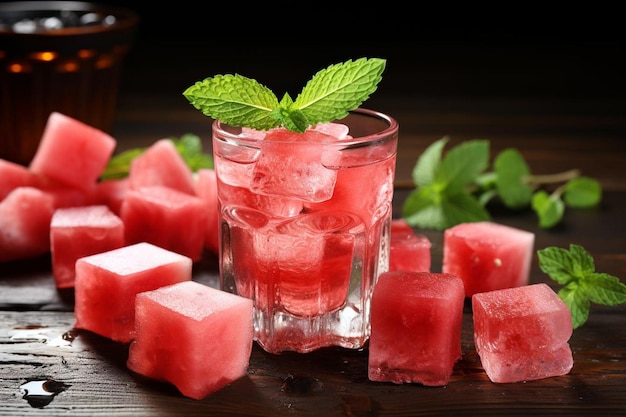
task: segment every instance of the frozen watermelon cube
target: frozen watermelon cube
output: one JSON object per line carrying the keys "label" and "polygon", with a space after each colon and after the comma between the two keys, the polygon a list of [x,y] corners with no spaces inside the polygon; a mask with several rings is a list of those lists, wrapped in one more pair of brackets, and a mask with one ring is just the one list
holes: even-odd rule
{"label": "frozen watermelon cube", "polygon": [[37,187],[41,181],[37,175],[32,172],[26,167],[17,163],[2,159],[0,159],[0,202],[13,190],[18,187]]}
{"label": "frozen watermelon cube", "polygon": [[192,268],[192,261],[187,257],[146,242],[142,242],[78,259],[76,263],[75,290],[75,327],[89,331],[122,343],[130,342],[135,337],[135,296],[141,292],[153,290],[163,286],[191,280]]}
{"label": "frozen watermelon cube", "polygon": [[185,396],[194,399],[201,399],[221,389],[232,382],[246,375],[253,343],[253,300],[216,289],[193,281],[188,281],[137,294],[135,309],[136,338],[130,345],[127,366],[130,370],[147,377],[171,383]]}
{"label": "frozen watermelon cube", "polygon": [[371,307],[371,333],[369,343],[368,376],[371,381],[401,383],[420,383],[427,386],[444,386],[449,382],[455,362],[461,358],[461,334],[464,302],[465,298],[462,280],[454,275],[443,273],[391,271],[380,275],[373,292]]}
{"label": "frozen watermelon cube", "polygon": [[86,206],[57,209],[53,214],[50,226],[50,246],[52,258],[52,270],[57,288],[70,288],[74,286],[76,260],[83,257],[118,248],[124,246],[124,226],[122,220],[105,205]]}
{"label": "frozen watermelon cube", "polygon": [[106,204],[112,212],[118,215],[120,214],[121,205],[126,194],[129,188],[129,180],[127,176],[123,178],[106,180],[98,182],[94,190],[94,204]]}
{"label": "frozen watermelon cube", "polygon": [[145,152],[134,159],[131,164],[129,172],[129,185],[131,189],[135,189],[147,186],[166,186],[188,194],[195,195],[193,173],[182,157],[178,152],[173,142],[168,139],[160,139],[152,144]]}
{"label": "frozen watermelon cube", "polygon": [[53,198],[49,195],[36,188],[30,187],[17,187],[6,196],[4,200],[0,201],[0,262],[26,259],[46,254],[50,251],[50,222],[54,212],[54,205]]}
{"label": "frozen watermelon cube", "polygon": [[127,243],[148,242],[169,250],[177,252],[190,258],[195,262],[201,259],[204,247],[208,213],[205,202],[201,198],[163,186],[151,186],[128,190],[121,205],[120,214],[125,226],[125,239]]}
{"label": "frozen watermelon cube", "polygon": [[484,222],[463,223],[445,230],[444,235],[442,272],[450,273],[463,279],[467,298],[476,293],[521,286],[528,284],[535,237],[534,233],[493,222],[483,221]]}
{"label": "frozen watermelon cube", "polygon": [[36,153],[30,164],[30,169],[34,172],[49,178],[80,189],[91,189],[106,166],[116,146],[116,142],[114,138],[102,131],[73,118],[57,112],[52,112],[49,117]]}
{"label": "frozen watermelon cube", "polygon": [[430,272],[431,266],[431,241],[424,235],[416,233],[406,221],[400,218],[391,221],[389,271],[402,271]]}
{"label": "frozen watermelon cube", "polygon": [[483,367],[492,382],[502,383],[527,381],[568,374],[573,366],[573,356],[568,342],[573,331],[570,311],[566,305],[547,284],[542,283],[474,294],[472,300],[475,346]]}

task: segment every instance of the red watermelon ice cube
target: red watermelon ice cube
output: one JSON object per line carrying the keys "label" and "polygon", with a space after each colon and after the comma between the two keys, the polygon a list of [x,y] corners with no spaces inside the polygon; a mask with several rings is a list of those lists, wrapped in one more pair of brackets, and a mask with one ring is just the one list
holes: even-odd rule
{"label": "red watermelon ice cube", "polygon": [[568,341],[573,331],[570,311],[566,305],[547,284],[542,283],[474,294],[472,300],[475,345],[483,367],[492,382],[505,383],[534,380],[567,374],[573,366],[573,357]]}
{"label": "red watermelon ice cube", "polygon": [[57,288],[69,288],[74,286],[76,259],[118,248],[124,246],[124,226],[122,220],[105,205],[86,206],[57,209],[54,213],[50,225],[50,247],[52,258],[52,270]]}
{"label": "red watermelon ice cube", "polygon": [[165,186],[188,194],[195,195],[194,181],[192,172],[182,157],[178,152],[173,142],[168,139],[162,139],[153,143],[145,152],[134,159],[131,163],[128,177],[130,189],[135,189],[147,186]]}
{"label": "red watermelon ice cube", "polygon": [[125,238],[127,243],[148,242],[166,249],[171,250],[189,257],[194,261],[200,260],[203,254],[208,214],[204,201],[199,197],[181,192],[165,186],[152,186],[128,190],[121,206],[120,214],[125,226]]}
{"label": "red watermelon ice cube", "polygon": [[116,140],[104,132],[78,120],[57,112],[52,112],[49,117],[36,153],[30,164],[30,169],[34,172],[67,185],[81,189],[90,189],[94,185],[106,166],[116,146]]}
{"label": "red watermelon ice cube", "polygon": [[130,345],[127,365],[130,370],[151,378],[173,383],[183,395],[195,399],[201,399],[246,375],[253,342],[253,305],[252,300],[203,285],[193,281],[188,281],[137,294],[135,309],[136,338]]}
{"label": "red watermelon ice cube", "polygon": [[430,272],[431,266],[431,241],[424,235],[416,233],[404,219],[395,219],[391,221],[390,246],[390,252],[389,271],[402,271]]}
{"label": "red watermelon ice cube", "polygon": [[13,190],[18,187],[37,187],[41,181],[39,177],[24,166],[13,162],[2,159],[0,159],[0,202]]}
{"label": "red watermelon ice cube", "polygon": [[535,237],[534,233],[492,222],[463,223],[445,230],[444,235],[443,258],[442,272],[450,273],[463,279],[467,298],[476,293],[521,286],[528,284]]}
{"label": "red watermelon ice cube", "polygon": [[394,271],[381,274],[374,289],[371,304],[371,333],[369,343],[368,378],[372,381],[403,383],[420,383],[427,386],[444,386],[449,382],[455,362],[461,358],[461,334],[464,302],[465,298],[462,280],[454,275],[442,273]]}
{"label": "red watermelon ice cube", "polygon": [[128,177],[124,177],[124,178],[101,181],[97,183],[94,192],[94,204],[106,204],[112,212],[118,215],[120,214],[121,205],[128,189],[129,189],[129,181]]}
{"label": "red watermelon ice cube", "polygon": [[75,289],[75,327],[90,331],[113,340],[124,343],[131,341],[135,336],[135,298],[138,293],[153,290],[163,286],[191,280],[192,268],[192,261],[187,257],[148,243],[143,242],[77,259],[76,264]]}
{"label": "red watermelon ice cube", "polygon": [[53,198],[49,195],[36,188],[30,187],[17,187],[6,196],[4,200],[0,201],[0,262],[27,259],[45,254],[50,251],[50,223],[54,210]]}

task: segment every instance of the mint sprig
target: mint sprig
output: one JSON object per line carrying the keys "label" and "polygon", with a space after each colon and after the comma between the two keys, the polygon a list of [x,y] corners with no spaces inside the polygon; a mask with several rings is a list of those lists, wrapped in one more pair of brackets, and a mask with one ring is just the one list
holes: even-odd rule
{"label": "mint sprig", "polygon": [[470,140],[453,147],[444,155],[443,150],[450,138],[445,137],[430,145],[418,159],[413,170],[413,180],[415,187],[404,202],[403,217],[413,226],[442,230],[460,223],[489,220],[491,216],[486,205],[497,197],[505,207],[516,210],[531,208],[538,217],[540,228],[552,228],[562,221],[566,207],[577,208],[590,208],[598,205],[602,196],[601,186],[596,180],[584,176],[577,170],[547,175],[534,175],[519,151],[512,148],[501,151],[494,159],[492,169],[489,171],[490,143],[486,140]]}
{"label": "mint sprig", "polygon": [[246,127],[258,130],[266,130],[278,127],[284,127],[291,131],[302,133],[311,125],[342,119],[352,110],[360,106],[376,89],[386,65],[386,60],[377,58],[362,58],[332,65],[317,72],[305,86],[294,101],[287,92],[279,102],[276,95],[268,88],[255,80],[236,74],[219,75],[199,81],[185,90],[182,95],[197,109],[207,116],[233,126]]}
{"label": "mint sprig", "polygon": [[609,306],[614,306],[626,302],[626,285],[616,277],[605,273],[599,273],[595,271],[594,258],[581,246],[570,243],[569,250],[555,247],[550,247],[537,251],[540,269],[551,277],[554,281],[563,286],[558,292],[559,297],[563,300],[570,310],[574,329],[583,325],[588,319],[591,303]]}

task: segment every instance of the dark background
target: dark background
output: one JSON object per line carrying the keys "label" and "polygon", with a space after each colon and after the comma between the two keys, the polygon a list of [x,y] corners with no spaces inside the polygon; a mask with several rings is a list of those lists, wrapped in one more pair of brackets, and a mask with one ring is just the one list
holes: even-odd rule
{"label": "dark background", "polygon": [[391,2],[364,3],[306,2],[248,4],[230,1],[220,3],[179,1],[162,4],[130,1],[108,2],[132,8],[140,14],[141,20],[134,46],[127,57],[121,92],[148,92],[181,95],[186,87],[206,77],[235,72],[257,80],[274,91],[279,98],[287,91],[294,98],[314,73],[330,64],[364,56],[387,58],[387,67],[375,96],[409,95],[417,99],[435,97],[489,97],[578,99],[587,98],[606,100],[626,97],[623,21],[619,21],[621,14],[607,6],[571,6],[551,10],[544,2],[534,6],[527,3],[484,6],[461,6],[444,2],[431,7],[415,1],[402,5]]}

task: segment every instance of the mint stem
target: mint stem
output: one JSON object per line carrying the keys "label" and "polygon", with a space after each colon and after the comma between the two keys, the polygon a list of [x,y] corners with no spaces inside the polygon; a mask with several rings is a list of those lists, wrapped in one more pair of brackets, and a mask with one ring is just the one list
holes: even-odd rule
{"label": "mint stem", "polygon": [[574,169],[566,171],[560,173],[543,175],[530,175],[525,177],[524,180],[525,184],[533,185],[550,184],[566,182],[572,179],[579,177],[581,173],[579,169]]}

